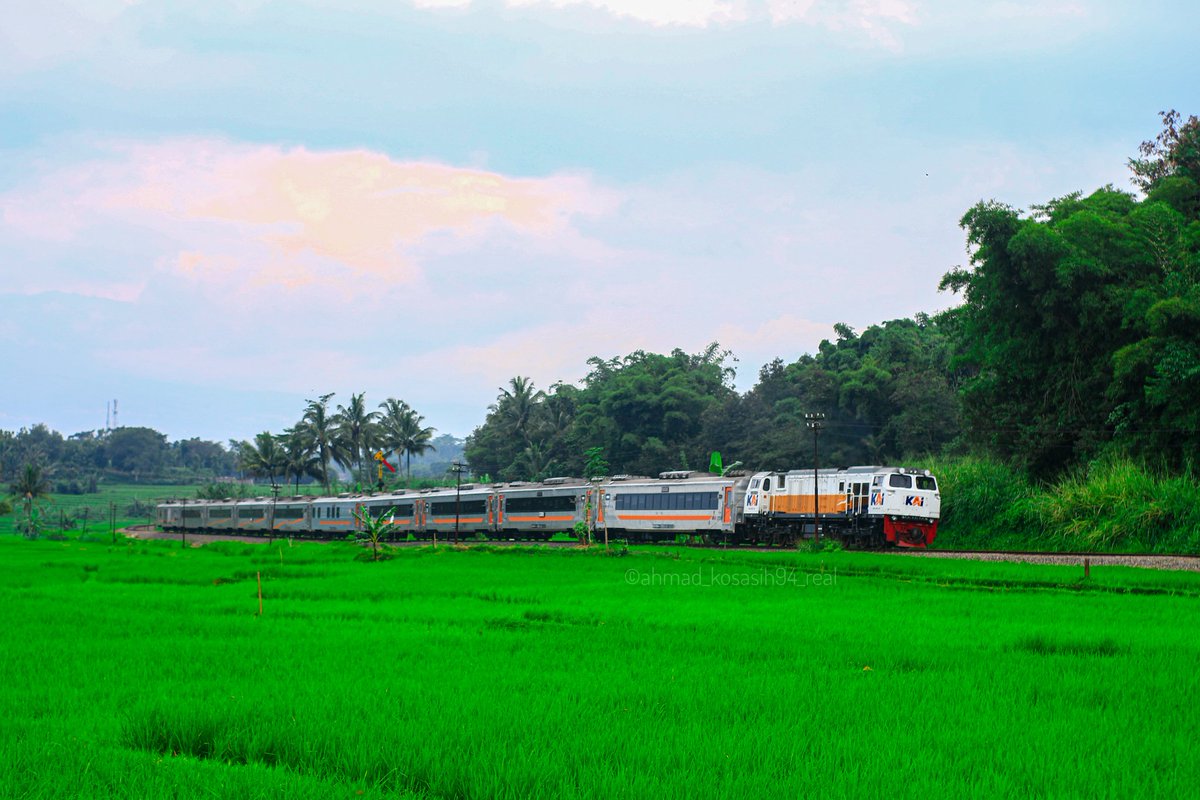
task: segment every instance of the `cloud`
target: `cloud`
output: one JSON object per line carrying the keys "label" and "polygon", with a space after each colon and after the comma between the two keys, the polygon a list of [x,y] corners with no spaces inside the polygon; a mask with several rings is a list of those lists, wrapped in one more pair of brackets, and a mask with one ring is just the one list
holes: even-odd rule
{"label": "cloud", "polygon": [[[585,8],[606,13],[618,19],[629,20],[658,27],[710,28],[765,20],[775,26],[806,24],[834,31],[857,31],[890,48],[899,46],[894,30],[896,25],[915,25],[918,17],[915,3],[904,0],[503,0],[509,8],[551,9],[557,11],[574,8]],[[410,0],[418,9],[469,8],[474,0]]]}
{"label": "cloud", "polygon": [[[114,226],[136,230],[141,239],[151,230],[164,241],[154,258],[128,268],[145,272],[156,266],[198,283],[286,288],[341,285],[347,278],[394,284],[413,282],[421,270],[410,251],[433,237],[477,244],[498,231],[535,239],[571,238],[571,215],[596,213],[610,202],[582,176],[514,177],[495,172],[421,161],[401,161],[370,150],[320,151],[189,139],[112,146],[104,157],[61,166],[0,197],[0,218],[5,232],[64,245],[91,237],[99,229]],[[66,283],[80,276],[64,273]]]}
{"label": "cloud", "polygon": [[747,17],[747,3],[743,0],[505,0],[510,7],[526,7],[547,6],[557,9],[573,6],[585,6],[601,10],[617,17],[630,19],[657,26],[677,26],[700,27],[745,21]]}

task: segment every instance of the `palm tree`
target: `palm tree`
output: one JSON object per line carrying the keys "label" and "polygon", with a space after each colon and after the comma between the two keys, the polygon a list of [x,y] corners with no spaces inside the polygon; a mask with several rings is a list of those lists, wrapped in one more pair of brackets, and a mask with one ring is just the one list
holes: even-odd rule
{"label": "palm tree", "polygon": [[330,474],[329,467],[331,459],[339,458],[340,449],[334,419],[328,414],[328,403],[334,392],[320,396],[317,400],[307,400],[307,405],[301,420],[293,429],[300,432],[310,444],[316,454],[320,467],[320,479],[327,494],[330,490]]}
{"label": "palm tree", "polygon": [[365,406],[364,393],[351,394],[350,402],[345,406],[339,405],[335,420],[339,437],[344,444],[350,463],[344,463],[345,466],[357,465],[358,474],[358,482],[363,483],[363,463],[365,454],[371,449],[376,439],[376,430],[375,421],[379,416],[378,412],[367,412]]}
{"label": "palm tree", "polygon": [[299,481],[306,476],[321,479],[321,466],[314,444],[303,429],[298,426],[285,430],[280,440],[284,456],[283,461],[284,475],[292,477],[295,482],[295,494],[299,494]]}
{"label": "palm tree", "polygon": [[286,468],[286,454],[279,440],[268,431],[256,435],[254,442],[243,442],[239,449],[240,467],[248,473],[260,477],[268,477],[271,484],[275,485],[275,476]]}
{"label": "palm tree", "polygon": [[496,410],[506,422],[509,430],[527,444],[531,443],[528,428],[537,405],[545,398],[545,392],[535,389],[532,379],[517,375],[509,381],[510,389],[501,388]]}
{"label": "palm tree", "polygon": [[32,535],[37,535],[33,528],[33,521],[32,514],[34,501],[48,496],[51,488],[48,476],[39,464],[27,462],[24,467],[10,487],[10,493],[22,499],[26,530]]}
{"label": "palm tree", "polygon": [[379,406],[384,409],[380,426],[381,437],[380,444],[389,451],[406,458],[406,475],[411,481],[411,457],[414,453],[419,456],[428,451],[437,449],[430,443],[436,428],[421,425],[425,418],[403,401],[390,398]]}

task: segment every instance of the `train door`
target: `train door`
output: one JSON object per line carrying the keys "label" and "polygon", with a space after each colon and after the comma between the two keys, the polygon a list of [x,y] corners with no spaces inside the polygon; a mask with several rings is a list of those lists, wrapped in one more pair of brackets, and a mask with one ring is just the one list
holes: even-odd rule
{"label": "train door", "polygon": [[853,481],[847,484],[847,506],[848,512],[852,515],[859,515],[867,512],[868,502],[868,496],[870,484],[865,481],[860,480],[858,481]]}

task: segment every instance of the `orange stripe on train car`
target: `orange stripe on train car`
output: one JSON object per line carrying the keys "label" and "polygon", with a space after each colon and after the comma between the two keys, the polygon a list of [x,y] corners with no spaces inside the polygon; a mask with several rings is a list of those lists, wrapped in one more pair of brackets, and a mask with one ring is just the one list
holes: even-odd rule
{"label": "orange stripe on train car", "polygon": [[652,521],[657,520],[686,521],[693,520],[711,520],[713,515],[617,515],[618,520],[648,520]]}
{"label": "orange stripe on train car", "polygon": [[515,516],[510,514],[509,521],[520,522],[555,521],[573,521],[574,515],[558,516],[537,517],[521,516]]}
{"label": "orange stripe on train car", "polygon": [[[455,517],[442,517],[434,516],[431,521],[435,524],[451,524],[455,521]],[[459,523],[482,523],[485,519],[482,517],[459,517]]]}

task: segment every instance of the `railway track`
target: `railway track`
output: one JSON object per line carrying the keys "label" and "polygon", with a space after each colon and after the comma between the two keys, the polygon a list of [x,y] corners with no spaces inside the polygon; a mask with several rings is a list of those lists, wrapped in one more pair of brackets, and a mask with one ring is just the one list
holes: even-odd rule
{"label": "railway track", "polygon": [[1200,572],[1200,554],[1134,554],[1128,553],[1023,551],[930,549],[926,550],[899,549],[887,552],[913,557],[935,557],[973,560],[1080,566],[1086,562],[1088,566],[1124,566],[1142,568],[1195,571]]}
{"label": "railway track", "polygon": [[[1086,560],[1090,566],[1116,566],[1193,571],[1200,572],[1200,554],[1127,554],[1086,551],[1057,552],[1035,551],[925,549],[899,548],[875,552],[898,556],[943,558],[1082,566]],[[574,541],[536,541],[491,539],[484,541],[472,539],[462,539],[456,542],[451,538],[437,540],[439,545],[460,545],[487,544],[495,546],[522,546],[541,545],[553,547],[577,547]],[[784,546],[703,544],[689,543],[681,547],[751,552],[780,552],[792,549]],[[265,537],[206,533],[187,533],[188,543],[198,545],[214,541],[231,540],[247,542],[266,542]],[[137,538],[177,539],[182,535],[177,532],[162,532],[154,525],[136,525],[121,529],[121,533]],[[389,546],[412,547],[428,546],[433,543],[427,539],[404,542],[389,542]],[[309,541],[333,541],[333,539],[315,539]]]}

